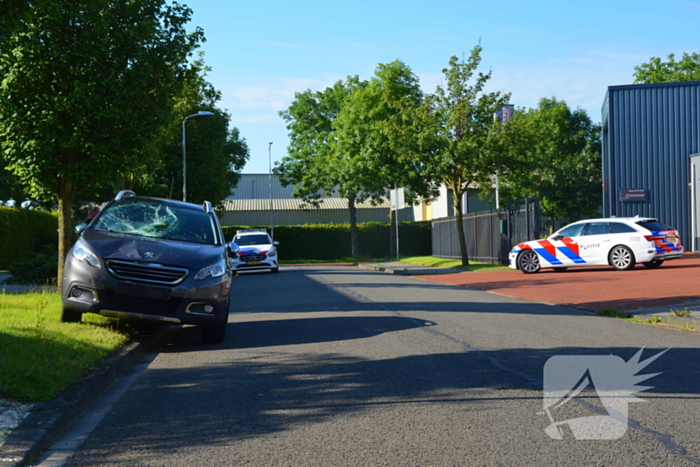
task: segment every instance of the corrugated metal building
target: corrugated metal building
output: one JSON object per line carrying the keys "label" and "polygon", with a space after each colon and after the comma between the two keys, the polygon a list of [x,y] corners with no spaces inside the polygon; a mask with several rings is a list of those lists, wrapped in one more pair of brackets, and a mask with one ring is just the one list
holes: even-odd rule
{"label": "corrugated metal building", "polygon": [[[282,187],[277,176],[272,174],[272,221],[274,225],[287,225],[349,223],[349,214],[347,200],[336,195],[324,198],[318,209],[292,197],[293,187]],[[268,226],[271,222],[270,201],[270,174],[243,174],[234,194],[224,201],[224,211],[219,214],[222,225]],[[374,207],[370,202],[357,203],[357,222],[388,222],[390,204],[388,200]],[[414,221],[413,209],[409,207],[399,210],[399,221]]]}
{"label": "corrugated metal building", "polygon": [[694,212],[697,205],[692,187],[698,184],[697,176],[691,178],[691,156],[700,152],[700,82],[691,82],[616,86],[609,87],[603,105],[602,116],[603,170],[603,205],[604,215],[622,217],[639,215],[659,218],[662,222],[679,230],[685,249],[697,251],[698,218]]}

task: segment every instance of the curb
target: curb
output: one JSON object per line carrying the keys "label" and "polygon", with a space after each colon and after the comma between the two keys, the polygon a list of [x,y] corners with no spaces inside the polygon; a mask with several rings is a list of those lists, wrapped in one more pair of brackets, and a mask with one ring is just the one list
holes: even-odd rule
{"label": "curb", "polygon": [[357,267],[361,269],[382,272],[398,275],[404,275],[408,276],[413,275],[433,275],[454,274],[463,272],[463,271],[444,268],[437,268],[421,266],[405,267],[400,266],[396,267],[392,266],[387,266],[380,264],[362,263],[358,263]]}
{"label": "curb", "polygon": [[628,312],[628,315],[633,318],[643,321],[650,320],[656,318],[661,319],[656,323],[676,328],[687,330],[700,331],[700,319],[692,316],[686,317],[669,316],[669,312],[651,314],[645,313],[647,314],[640,313]]}
{"label": "curb", "polygon": [[129,343],[106,358],[98,368],[61,391],[53,400],[38,403],[31,410],[30,414],[13,430],[8,435],[4,443],[0,447],[0,467],[20,467],[37,458],[63,434],[77,418],[111,387],[113,383],[155,346],[167,334],[170,327],[162,326],[145,341]]}

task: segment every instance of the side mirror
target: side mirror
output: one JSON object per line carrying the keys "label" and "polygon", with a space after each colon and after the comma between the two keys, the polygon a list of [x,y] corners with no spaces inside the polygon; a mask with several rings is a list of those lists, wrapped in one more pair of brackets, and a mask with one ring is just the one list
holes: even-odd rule
{"label": "side mirror", "polygon": [[552,240],[553,240],[557,241],[563,238],[561,235],[554,235],[549,238]]}
{"label": "side mirror", "polygon": [[87,229],[88,225],[89,224],[82,224],[75,226],[74,230],[77,236],[79,236]]}
{"label": "side mirror", "polygon": [[274,241],[273,244],[275,247],[278,246],[279,246],[279,242],[278,241]]}
{"label": "side mirror", "polygon": [[228,254],[231,258],[235,256],[239,253],[240,249],[238,245],[237,244],[233,242],[229,242],[227,245]]}

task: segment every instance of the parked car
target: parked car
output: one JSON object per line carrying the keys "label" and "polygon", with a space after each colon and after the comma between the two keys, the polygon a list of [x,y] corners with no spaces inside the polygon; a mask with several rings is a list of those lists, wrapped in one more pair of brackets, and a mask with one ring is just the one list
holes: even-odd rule
{"label": "parked car", "polygon": [[91,223],[76,227],[79,238],[66,257],[61,289],[63,306],[61,319],[65,322],[79,322],[84,312],[129,319],[201,326],[203,341],[212,343],[224,341],[229,313],[232,273],[228,261],[232,252],[225,240],[218,220],[209,202],[197,205],[177,201],[137,196],[131,191],[121,191],[114,200],[107,203]]}
{"label": "parked car", "polygon": [[666,260],[682,257],[683,249],[678,232],[653,218],[614,218],[608,218],[584,220],[569,224],[546,239],[526,242],[519,244],[512,249],[509,255],[509,266],[527,274],[539,272],[543,268],[553,268],[557,271],[563,271],[569,267],[609,265],[618,270],[633,269],[636,263],[641,263],[648,268],[657,268]]}
{"label": "parked car", "polygon": [[232,241],[231,249],[235,251],[230,261],[232,270],[236,273],[245,270],[264,270],[268,269],[273,273],[277,273],[279,269],[278,264],[277,247],[280,243],[272,240],[265,229],[248,229],[246,230],[238,230]]}

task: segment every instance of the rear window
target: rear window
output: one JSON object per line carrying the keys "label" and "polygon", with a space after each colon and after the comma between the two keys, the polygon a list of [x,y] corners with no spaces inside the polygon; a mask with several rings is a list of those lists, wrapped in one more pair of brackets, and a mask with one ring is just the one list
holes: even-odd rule
{"label": "rear window", "polygon": [[637,222],[637,224],[651,231],[655,231],[674,230],[669,227],[657,221],[640,221],[642,222]]}

